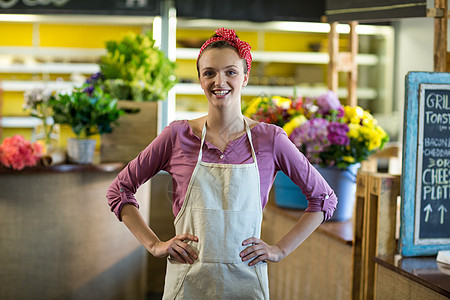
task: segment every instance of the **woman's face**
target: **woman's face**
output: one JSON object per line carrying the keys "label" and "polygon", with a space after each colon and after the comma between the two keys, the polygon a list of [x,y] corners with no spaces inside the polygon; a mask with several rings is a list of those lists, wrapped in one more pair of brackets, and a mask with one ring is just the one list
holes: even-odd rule
{"label": "woman's face", "polygon": [[199,60],[199,78],[201,86],[210,104],[218,108],[223,108],[232,105],[240,105],[241,97],[241,88],[246,85],[248,81],[248,73],[244,74],[244,65],[243,61],[239,56],[236,51],[230,48],[214,48],[203,52]]}

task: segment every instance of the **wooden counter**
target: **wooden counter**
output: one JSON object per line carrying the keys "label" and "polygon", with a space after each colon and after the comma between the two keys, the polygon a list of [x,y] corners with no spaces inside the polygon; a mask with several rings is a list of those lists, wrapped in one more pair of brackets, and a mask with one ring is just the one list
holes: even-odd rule
{"label": "wooden counter", "polygon": [[395,256],[374,257],[377,272],[376,281],[375,298],[380,300],[391,299],[409,299],[413,300],[436,299],[450,299],[450,266],[442,263],[437,263],[435,257],[421,257],[403,258]]}
{"label": "wooden counter", "polygon": [[[294,299],[351,299],[352,292],[353,254],[353,228],[352,221],[345,222],[325,222],[292,253],[279,263],[269,263],[269,282],[271,299],[281,299],[285,300]],[[275,243],[288,231],[292,228],[304,212],[299,210],[290,210],[277,207],[271,199],[264,211],[262,238],[269,243]]]}
{"label": "wooden counter", "polygon": [[[14,171],[4,168],[0,169],[0,210],[2,214],[0,221],[0,299],[144,299],[145,295],[146,265],[147,255],[145,250],[136,240],[123,224],[118,221],[107,204],[106,191],[118,172],[123,168],[124,164],[105,164],[103,165],[63,165],[48,167],[27,168],[21,171]],[[150,193],[148,183],[140,188],[137,196],[144,218],[148,219]]]}

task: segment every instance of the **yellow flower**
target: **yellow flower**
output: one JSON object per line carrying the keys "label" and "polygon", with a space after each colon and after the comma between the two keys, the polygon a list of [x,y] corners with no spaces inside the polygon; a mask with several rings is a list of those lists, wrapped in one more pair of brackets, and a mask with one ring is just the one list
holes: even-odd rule
{"label": "yellow flower", "polygon": [[359,131],[361,127],[361,125],[357,124],[349,124],[349,133],[348,131],[347,135],[349,138],[353,138],[357,139],[360,134]]}
{"label": "yellow flower", "polygon": [[244,114],[245,116],[250,117],[258,111],[259,106],[263,100],[264,99],[266,99],[267,98],[257,97],[250,102],[248,106],[245,110]]}
{"label": "yellow flower", "polygon": [[307,121],[306,117],[304,115],[300,115],[293,118],[283,126],[284,131],[286,132],[288,136],[292,133],[294,129],[300,126]]}
{"label": "yellow flower", "polygon": [[369,151],[375,150],[376,149],[380,147],[381,143],[382,142],[378,139],[370,139],[372,140],[368,140],[367,146]]}
{"label": "yellow flower", "polygon": [[283,97],[277,96],[273,96],[272,99],[275,103],[278,106],[283,108],[284,109],[289,109],[291,105],[292,102],[291,99]]}
{"label": "yellow flower", "polygon": [[355,162],[355,158],[351,156],[344,156],[342,157],[344,161],[349,163],[353,163]]}
{"label": "yellow flower", "polygon": [[376,126],[375,131],[376,129],[376,131],[379,135],[382,140],[384,138],[388,135],[387,134],[380,126]]}
{"label": "yellow flower", "polygon": [[361,107],[356,107],[344,106],[344,122],[354,124],[359,124],[364,112]]}
{"label": "yellow flower", "polygon": [[355,113],[358,118],[362,119],[364,116],[364,111],[360,106],[356,106],[355,109]]}

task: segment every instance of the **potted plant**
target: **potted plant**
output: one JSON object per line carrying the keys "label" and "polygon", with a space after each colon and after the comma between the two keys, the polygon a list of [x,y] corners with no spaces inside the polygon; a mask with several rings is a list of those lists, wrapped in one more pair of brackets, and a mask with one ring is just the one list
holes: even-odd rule
{"label": "potted plant", "polygon": [[106,41],[106,47],[107,53],[101,57],[99,74],[94,74],[87,82],[92,86],[99,86],[118,100],[118,107],[122,109],[127,113],[118,121],[122,125],[111,134],[102,135],[101,148],[101,162],[129,162],[157,136],[158,113],[159,107],[158,100],[163,100],[167,97],[168,91],[176,84],[175,69],[175,64],[168,59],[161,50],[157,48],[150,32],[142,34],[130,33],[118,41]]}
{"label": "potted plant", "polygon": [[[284,128],[290,139],[323,176],[334,190],[338,197],[338,206],[331,220],[342,221],[350,219],[352,215],[356,189],[356,174],[361,162],[367,159],[370,155],[383,148],[384,144],[389,140],[389,136],[377,123],[376,119],[368,112],[359,107],[342,106],[335,92],[330,91],[318,97],[312,98],[298,97],[294,100],[278,97],[267,98],[263,100],[256,98],[244,109],[244,114],[258,120],[276,120],[280,126]],[[286,183],[285,175],[279,173],[275,182],[275,194],[277,194],[277,182]],[[298,203],[305,207],[292,207],[295,208],[306,208],[306,198],[301,194]],[[294,186],[295,191],[298,195],[301,191]],[[285,198],[277,197],[277,203]],[[285,206],[289,207],[291,202]]]}
{"label": "potted plant", "polygon": [[174,74],[175,64],[168,59],[161,50],[155,47],[155,42],[150,32],[143,34],[128,33],[121,41],[107,41],[106,46],[107,54],[101,57],[100,68],[103,82],[105,90],[115,98],[123,100],[142,101],[156,101],[165,99],[169,90],[175,85],[176,79]]}
{"label": "potted plant", "polygon": [[96,140],[88,138],[96,134],[101,135],[113,131],[112,126],[123,113],[117,106],[117,100],[113,99],[109,94],[104,92],[100,87],[94,87],[84,86],[80,88],[75,88],[69,93],[60,93],[50,100],[50,105],[53,111],[53,118],[56,124],[66,124],[70,126],[76,137],[68,139],[68,158],[72,163],[87,164],[92,163],[96,142]]}

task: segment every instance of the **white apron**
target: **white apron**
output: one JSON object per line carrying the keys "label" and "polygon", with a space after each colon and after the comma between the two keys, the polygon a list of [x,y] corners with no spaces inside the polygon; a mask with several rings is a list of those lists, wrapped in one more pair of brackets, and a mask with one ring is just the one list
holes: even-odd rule
{"label": "white apron", "polygon": [[178,262],[168,257],[164,293],[163,299],[269,299],[267,263],[261,262],[254,266],[248,266],[248,262],[242,262],[239,253],[247,247],[241,246],[244,240],[251,237],[260,237],[262,214],[262,209],[260,195],[260,183],[255,151],[252,142],[250,128],[244,119],[247,134],[251,147],[253,163],[236,165],[202,162],[202,149],[206,134],[206,123],[203,129],[199,154],[197,163],[191,178],[183,205],[174,222],[176,234],[189,233],[198,237],[198,242],[189,241],[188,243],[198,255],[198,259],[192,264]]}

